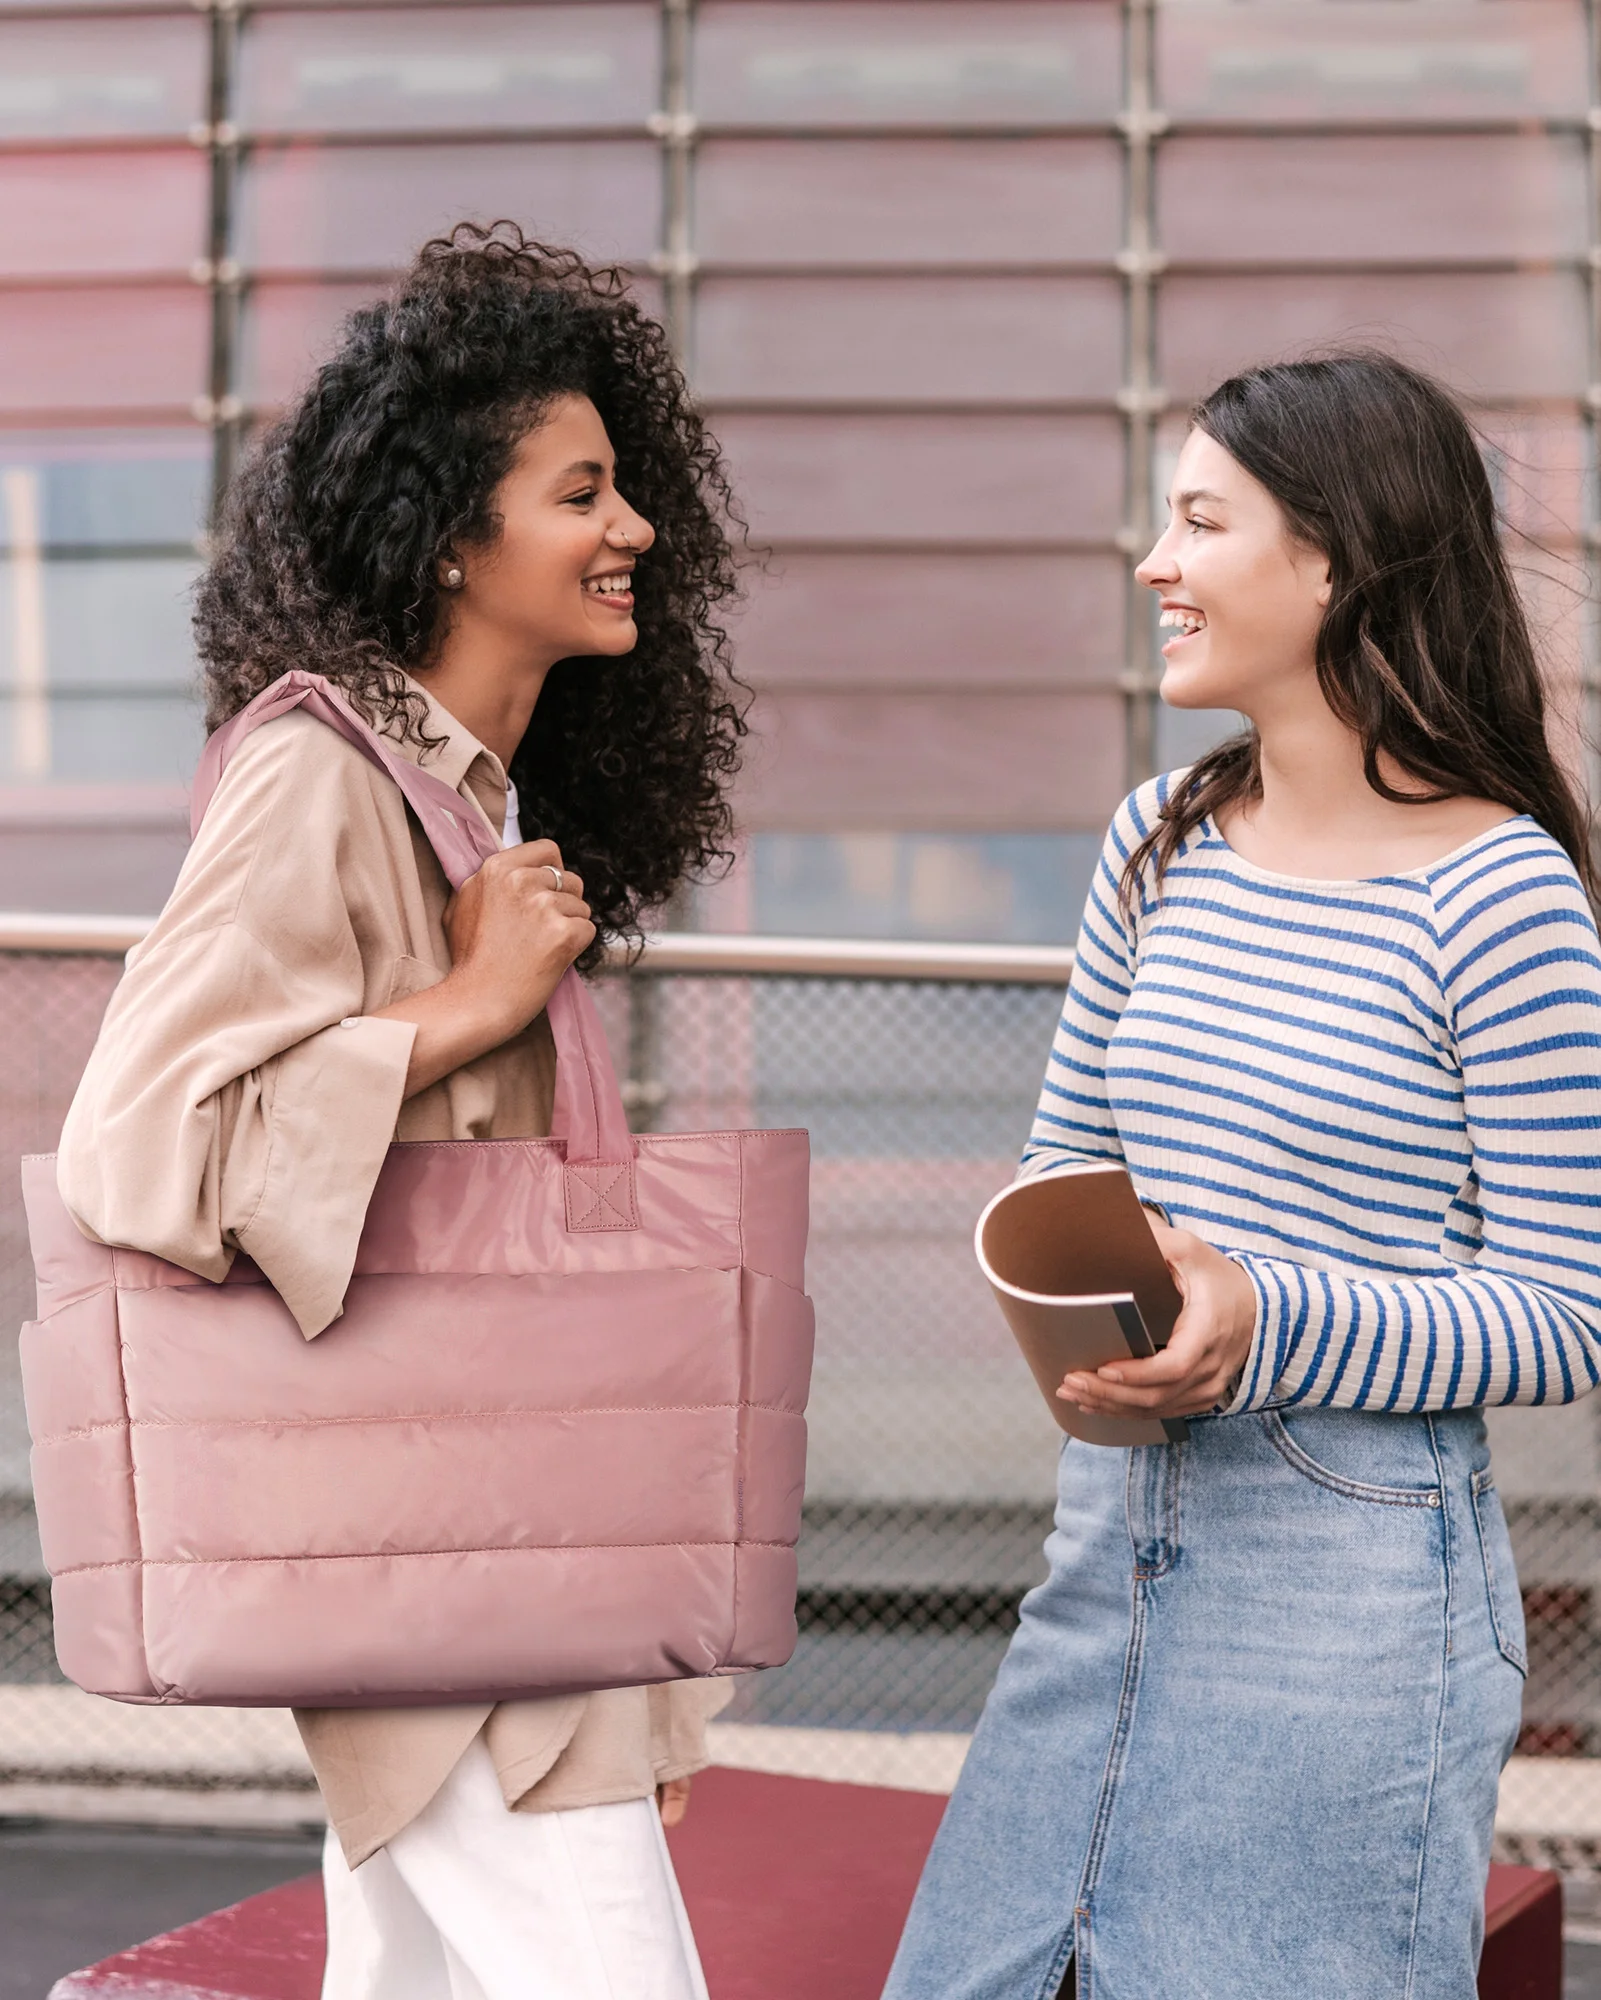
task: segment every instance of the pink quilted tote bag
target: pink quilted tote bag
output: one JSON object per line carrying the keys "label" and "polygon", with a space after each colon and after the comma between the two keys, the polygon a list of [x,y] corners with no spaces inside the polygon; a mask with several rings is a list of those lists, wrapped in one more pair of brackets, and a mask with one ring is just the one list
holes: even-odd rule
{"label": "pink quilted tote bag", "polygon": [[[600,1024],[582,982],[569,972],[548,1005],[558,1058],[554,1132],[549,1140],[395,1143],[373,1193],[342,1318],[309,1344],[258,1269],[242,1256],[219,1286],[151,1255],[88,1242],[59,1200],[53,1158],[28,1158],[22,1174],[38,1285],[38,1315],[20,1339],[36,1500],[62,1670],[83,1689],[125,1701],[176,1704],[366,1706],[525,1696],[774,1667],[791,1655],[813,1319],[803,1287],[809,1157],[803,1130],[630,1135]],[[196,783],[197,822],[231,752],[248,729],[298,704],[339,731],[396,779],[454,885],[495,850],[493,836],[444,783],[395,754],[320,677],[292,672],[273,684],[209,742]]]}

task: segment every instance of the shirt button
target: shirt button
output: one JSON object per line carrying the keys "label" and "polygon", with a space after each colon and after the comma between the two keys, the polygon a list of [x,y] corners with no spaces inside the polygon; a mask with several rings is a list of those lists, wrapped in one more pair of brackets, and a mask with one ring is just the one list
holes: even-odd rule
{"label": "shirt button", "polygon": [[343,1018],[338,1025],[343,1029],[354,1029],[360,1025],[359,1017],[352,1016]]}

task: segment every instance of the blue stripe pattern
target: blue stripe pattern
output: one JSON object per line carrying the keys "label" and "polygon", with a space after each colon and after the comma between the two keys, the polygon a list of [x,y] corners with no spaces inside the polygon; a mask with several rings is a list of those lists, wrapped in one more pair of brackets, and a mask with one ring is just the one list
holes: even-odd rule
{"label": "blue stripe pattern", "polygon": [[1576,872],[1560,846],[1527,816],[1508,820],[1427,869],[1359,883],[1302,882],[1266,873],[1237,857],[1208,820],[1187,838],[1156,897],[1147,889],[1130,919],[1120,913],[1117,888],[1125,859],[1153,822],[1169,780],[1137,790],[1118,812],[1102,852],[1022,1174],[1091,1159],[1123,1159],[1141,1192],[1242,1265],[1257,1293],[1256,1337],[1229,1413],[1298,1404],[1413,1412],[1498,1403],[1570,1402],[1601,1381],[1601,941]]}

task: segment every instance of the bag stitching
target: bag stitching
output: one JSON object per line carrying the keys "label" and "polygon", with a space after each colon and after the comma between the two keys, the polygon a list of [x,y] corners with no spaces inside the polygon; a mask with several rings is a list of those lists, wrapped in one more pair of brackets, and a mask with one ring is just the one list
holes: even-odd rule
{"label": "bag stitching", "polygon": [[783,1404],[739,1399],[725,1403],[625,1405],[529,1405],[513,1409],[423,1410],[364,1415],[271,1418],[195,1417],[164,1419],[131,1416],[63,1432],[43,1434],[36,1442],[50,1444],[135,1428],[150,1430],[189,1430],[246,1429],[279,1430],[326,1428],[333,1426],[451,1421],[509,1420],[527,1416],[577,1416],[623,1414],[665,1414],[731,1412],[747,1407],[776,1413],[801,1415]]}
{"label": "bag stitching", "polygon": [[[633,1135],[634,1145],[644,1148],[655,1148],[711,1139],[732,1139],[742,1141],[747,1138],[809,1137],[809,1128],[762,1128],[759,1132],[709,1130],[667,1133],[655,1132]],[[551,1150],[560,1153],[565,1142],[549,1137],[528,1137],[485,1141],[469,1139],[396,1140],[391,1144],[398,1150],[453,1147],[518,1146]],[[576,1167],[587,1163],[573,1162]]]}
{"label": "bag stitching", "polygon": [[[810,1298],[806,1289],[754,1264],[650,1264],[633,1272],[589,1272],[585,1270],[555,1270],[549,1266],[535,1270],[459,1270],[451,1263],[419,1270],[356,1270],[356,1278],[544,1278],[563,1284],[584,1278],[627,1276],[652,1279],[662,1272],[710,1272],[727,1277],[743,1268],[801,1298]],[[28,1326],[46,1326],[90,1298],[99,1298],[108,1292],[136,1294],[142,1298],[151,1292],[204,1292],[222,1284],[266,1286],[267,1278],[198,1278],[188,1271],[189,1284],[131,1284],[125,1280],[107,1280],[88,1292],[75,1292],[40,1318],[28,1321]],[[148,1249],[131,1253],[161,1261]],[[485,1143],[480,1140],[462,1140],[465,1147]],[[733,1229],[742,1237],[737,1221]],[[240,1250],[240,1256],[248,1256],[248,1250]]]}
{"label": "bag stitching", "polygon": [[[134,1452],[131,1427],[124,1427],[127,1444],[129,1499],[137,1557],[129,1566],[142,1573],[145,1562],[144,1528],[139,1501],[139,1474]],[[141,1586],[138,1607],[138,1651],[147,1681],[154,1692],[163,1697],[172,1692],[171,1684],[163,1682],[156,1673],[150,1655],[145,1604]],[[122,1401],[127,1408],[126,1344],[122,1337],[119,1301],[117,1328],[116,1357]],[[112,1249],[113,1277],[116,1269],[116,1252]]]}
{"label": "bag stitching", "polygon": [[[575,1232],[636,1228],[638,1224],[637,1203],[634,1197],[631,1162],[612,1163],[567,1163],[565,1170],[569,1228]],[[577,1215],[573,1212],[572,1189],[575,1182],[590,1196],[589,1206]],[[612,1200],[613,1191],[624,1181],[627,1185],[627,1204]]]}
{"label": "bag stitching", "polygon": [[520,1555],[678,1549],[689,1550],[763,1547],[791,1551],[796,1545],[790,1541],[749,1540],[720,1540],[645,1542],[565,1543],[456,1547],[439,1549],[214,1556],[181,1559],[146,1557],[135,1560],[68,1566],[51,1573],[55,1577],[134,1569],[169,1568],[199,1568],[250,1563],[298,1564],[332,1562],[384,1562],[400,1560],[454,1559],[463,1555],[514,1556]]}

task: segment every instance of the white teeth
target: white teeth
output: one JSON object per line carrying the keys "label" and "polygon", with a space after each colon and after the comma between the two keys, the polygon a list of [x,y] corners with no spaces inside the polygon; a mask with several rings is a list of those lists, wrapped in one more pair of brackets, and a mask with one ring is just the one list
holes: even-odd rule
{"label": "white teeth", "polygon": [[1190,635],[1204,628],[1206,621],[1202,613],[1179,609],[1166,609],[1161,612],[1159,619],[1159,627],[1180,629]]}
{"label": "white teeth", "polygon": [[606,576],[585,580],[584,588],[592,594],[619,594],[628,592],[631,588],[631,576],[625,574]]}

